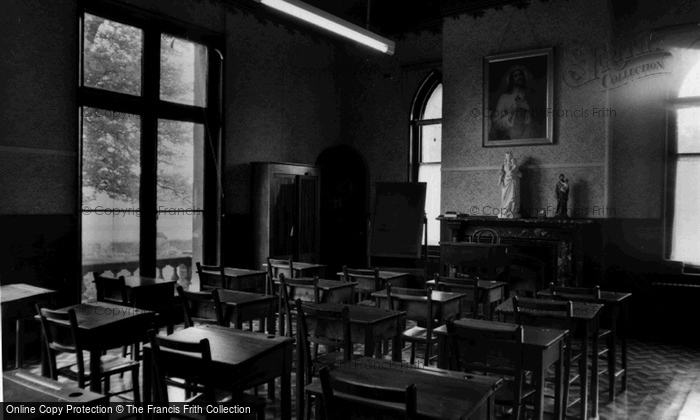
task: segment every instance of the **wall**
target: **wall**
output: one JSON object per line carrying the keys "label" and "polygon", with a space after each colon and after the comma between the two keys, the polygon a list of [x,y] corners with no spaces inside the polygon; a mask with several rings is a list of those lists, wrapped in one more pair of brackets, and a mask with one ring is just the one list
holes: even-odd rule
{"label": "wall", "polygon": [[[526,10],[508,6],[501,11],[489,10],[483,17],[475,19],[465,15],[457,19],[447,19],[444,24],[443,62],[445,71],[443,153],[443,210],[493,215],[492,209],[500,208],[500,190],[497,185],[498,173],[505,152],[511,149],[522,166],[521,207],[523,213],[535,216],[537,212],[529,209],[547,208],[552,216],[556,201],[553,189],[561,172],[570,179],[571,191],[569,197],[570,211],[584,212],[589,208],[605,206],[606,152],[607,132],[610,119],[594,111],[608,106],[607,94],[592,86],[570,87],[563,82],[567,55],[574,49],[593,48],[607,42],[610,37],[610,24],[604,0],[591,2],[578,1],[560,2],[533,2]],[[483,118],[483,57],[497,54],[517,52],[550,47],[554,49],[553,145],[482,148]]]}

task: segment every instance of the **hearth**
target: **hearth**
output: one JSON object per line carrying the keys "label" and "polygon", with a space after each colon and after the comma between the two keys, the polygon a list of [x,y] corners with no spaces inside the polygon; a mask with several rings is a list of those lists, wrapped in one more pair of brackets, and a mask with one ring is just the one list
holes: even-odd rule
{"label": "hearth", "polygon": [[550,282],[560,285],[571,286],[582,286],[598,283],[600,274],[596,269],[599,265],[601,247],[599,225],[592,219],[505,219],[463,216],[447,218],[441,216],[442,238],[445,243],[457,243],[467,241],[476,230],[486,228],[492,229],[498,233],[501,244],[509,247],[510,272],[511,276],[510,285],[512,290],[519,290],[526,295],[547,287]]}

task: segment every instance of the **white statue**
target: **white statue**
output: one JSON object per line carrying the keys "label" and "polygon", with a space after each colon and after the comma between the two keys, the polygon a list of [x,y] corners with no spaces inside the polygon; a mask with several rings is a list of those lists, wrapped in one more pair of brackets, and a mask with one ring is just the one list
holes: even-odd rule
{"label": "white statue", "polygon": [[499,185],[501,188],[501,206],[498,218],[520,218],[520,179],[522,176],[517,164],[517,160],[512,157],[512,152],[507,152],[505,156],[504,163],[501,168],[499,176]]}

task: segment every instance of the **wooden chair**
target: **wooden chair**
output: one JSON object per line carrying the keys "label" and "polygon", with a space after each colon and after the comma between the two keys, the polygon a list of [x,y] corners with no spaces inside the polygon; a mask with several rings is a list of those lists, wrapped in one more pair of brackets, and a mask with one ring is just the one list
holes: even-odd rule
{"label": "wooden chair", "polygon": [[278,290],[280,314],[279,321],[279,334],[288,337],[294,337],[295,335],[292,326],[293,312],[297,309],[294,305],[295,298],[290,294],[290,287],[313,287],[313,303],[320,303],[320,290],[318,286],[318,277],[310,278],[305,278],[287,279],[281,272],[279,275],[279,286]]}
{"label": "wooden chair", "polygon": [[[76,381],[81,389],[89,385],[90,371],[85,368],[90,366],[90,361],[86,360],[80,340],[79,329],[75,309],[70,309],[66,312],[47,309],[36,304],[36,309],[39,316],[45,349],[48,361],[51,379],[57,380],[59,374]],[[140,404],[139,371],[140,363],[126,358],[110,355],[100,357],[100,381],[104,380],[104,394],[109,396],[132,392],[134,404]],[[124,373],[131,372],[133,388],[116,393],[110,393],[110,380],[111,376]],[[60,353],[69,353],[75,355],[75,364],[58,368],[56,357]]]}
{"label": "wooden chair", "polygon": [[196,267],[200,282],[200,290],[205,291],[217,288],[227,288],[227,285],[225,273],[223,265],[219,266],[204,265],[199,262],[196,262]]}
{"label": "wooden chair", "polygon": [[[571,301],[556,301],[527,298],[520,298],[516,296],[512,299],[515,318],[517,324],[560,329],[568,331],[564,341],[565,345],[564,354],[564,387],[563,391],[564,411],[565,417],[568,408],[580,401],[580,397],[569,402],[571,384],[580,380],[584,369],[582,353],[573,351],[572,340],[574,333],[574,325],[571,318],[573,309]],[[573,363],[578,364],[578,373],[572,376],[571,372]]]}
{"label": "wooden chair", "polygon": [[500,244],[500,238],[498,234],[495,230],[488,228],[483,228],[475,231],[471,237],[470,242],[481,243]]}
{"label": "wooden chair", "polygon": [[177,306],[175,301],[174,288],[173,283],[158,283],[144,287],[140,287],[132,289],[129,306],[140,309],[153,311],[156,315],[154,321],[155,328],[166,328],[169,335],[173,332],[175,323]]}
{"label": "wooden chair", "polygon": [[[452,277],[442,277],[436,273],[435,278],[435,283],[437,291],[460,293],[465,295],[462,300],[462,310],[461,315],[465,315],[472,318],[479,318],[479,306],[482,301],[482,295],[479,290],[478,285],[479,280],[468,276]],[[466,312],[465,308],[470,308]]]}
{"label": "wooden chair", "polygon": [[354,293],[356,294],[359,305],[372,307],[376,306],[375,302],[368,296],[377,291],[382,290],[382,286],[378,268],[368,269],[352,269],[343,264],[343,281],[357,283]]}
{"label": "wooden chair", "polygon": [[290,279],[295,277],[294,273],[293,262],[291,259],[276,259],[268,256],[267,261],[267,268],[268,274],[267,278],[266,293],[271,295],[274,294],[275,289],[274,284],[274,279],[279,277],[280,269],[274,266],[283,266],[288,269]]}
{"label": "wooden chair", "polygon": [[[432,296],[432,288],[424,289],[394,288],[387,282],[386,289],[388,306],[390,310],[399,310],[406,311],[406,319],[426,324],[425,328],[417,325],[404,331],[403,336],[404,341],[411,343],[411,350],[410,363],[415,364],[415,354],[416,344],[425,344],[424,365],[429,367],[432,351],[432,347],[435,342],[432,332],[434,327],[440,325],[435,325]],[[425,297],[427,301],[425,305],[421,304],[415,305],[411,302],[411,297]],[[408,297],[405,300],[401,297]]]}
{"label": "wooden chair", "polygon": [[93,274],[96,291],[96,300],[99,302],[104,302],[121,305],[129,305],[127,289],[124,276],[120,276],[116,278],[104,276],[98,272],[94,272]]}
{"label": "wooden chair", "polygon": [[536,392],[533,388],[528,386],[525,382],[525,372],[522,366],[522,356],[523,326],[496,322],[477,320],[469,320],[469,325],[451,322],[447,323],[448,335],[451,339],[450,370],[471,371],[496,374],[509,377],[497,392],[495,398],[497,404],[507,405],[513,408],[512,418],[518,420],[524,417],[524,401]]}
{"label": "wooden chair", "polygon": [[[349,418],[352,413],[364,414],[368,418],[379,418],[376,410],[376,406],[372,405],[372,401],[380,401],[401,404],[405,405],[405,415],[399,418],[410,420],[417,419],[417,389],[415,384],[410,384],[404,389],[380,387],[375,385],[346,381],[336,378],[331,379],[328,368],[323,367],[319,372],[322,388],[326,420]],[[380,418],[388,418],[384,416]]]}
{"label": "wooden chair", "polygon": [[[304,414],[309,418],[311,403],[311,394],[302,392],[305,386],[311,384],[316,369],[325,366],[329,366],[351,360],[353,356],[348,306],[343,306],[342,310],[336,311],[319,309],[304,304],[298,299],[294,302],[297,310],[297,394],[297,419],[301,420]],[[310,347],[311,343],[315,346],[322,345],[326,347],[326,352],[318,357],[315,350],[313,356]],[[343,352],[335,352],[338,347]]]}
{"label": "wooden chair", "polygon": [[[606,368],[600,371],[598,375],[603,375],[607,373],[609,381],[609,399],[612,401],[615,397],[616,378],[624,373],[624,369],[618,372],[616,369],[617,347],[617,335],[616,320],[619,315],[617,306],[612,313],[607,312],[604,321],[611,320],[607,328],[600,328],[598,334],[598,340],[606,343],[605,348],[599,348],[598,357],[607,359]],[[552,298],[559,300],[563,299],[568,300],[604,304],[601,300],[601,295],[602,291],[598,285],[589,288],[556,286],[550,282],[549,287],[552,293]]]}
{"label": "wooden chair", "polygon": [[[93,272],[94,281],[96,289],[96,300],[99,302],[104,302],[118,305],[131,306],[131,305],[128,299],[128,293],[124,276],[120,276],[116,278],[103,276],[98,272]],[[126,357],[128,353],[128,346],[124,346],[122,350],[122,357]],[[138,360],[138,355],[134,348],[132,348],[132,356]]]}
{"label": "wooden chair", "polygon": [[218,319],[216,311],[216,300],[217,296],[214,290],[206,292],[199,292],[185,291],[182,286],[177,285],[177,292],[182,304],[184,315],[184,323],[186,328],[192,327],[197,323],[201,324],[218,325]]}
{"label": "wooden chair", "polygon": [[[217,375],[212,362],[210,345],[208,339],[203,339],[198,342],[188,342],[158,335],[155,330],[149,330],[148,334],[152,350],[152,362],[154,378],[154,384],[156,389],[154,403],[169,404],[168,386],[184,390],[186,394],[196,394],[188,398],[185,403],[242,405],[250,407],[252,412],[257,413],[257,419],[264,419],[265,399],[253,397],[236,390],[221,391],[216,389],[214,385]],[[177,352],[179,357],[183,354],[192,356],[191,360],[186,363],[181,363],[173,360],[168,356],[170,352]],[[202,416],[195,416],[181,415],[185,418],[199,418]]]}

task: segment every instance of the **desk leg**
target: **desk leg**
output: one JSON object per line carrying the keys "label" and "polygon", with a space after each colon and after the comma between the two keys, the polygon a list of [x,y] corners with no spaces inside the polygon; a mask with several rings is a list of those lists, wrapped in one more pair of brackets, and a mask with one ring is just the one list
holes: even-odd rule
{"label": "desk leg", "polygon": [[292,358],[292,346],[288,345],[284,352],[284,358],[283,365],[284,367],[281,379],[281,407],[282,411],[281,416],[281,420],[291,420],[292,415],[291,398],[291,380]]}
{"label": "desk leg", "polygon": [[621,343],[621,368],[623,371],[621,382],[621,390],[622,392],[626,391],[627,387],[628,368],[627,364],[628,360],[627,347],[628,323],[628,303],[625,301],[623,304],[622,312],[620,333]]}
{"label": "desk leg", "polygon": [[563,414],[562,407],[566,407],[567,402],[563,400],[563,390],[564,384],[563,380],[564,364],[565,355],[564,354],[564,342],[562,339],[559,344],[559,358],[555,367],[555,393],[554,416],[555,419],[559,420],[563,419]]}
{"label": "desk leg", "polygon": [[101,393],[101,390],[100,375],[99,376],[101,360],[100,362],[101,355],[101,351],[94,349],[90,351],[90,389],[92,392]]}
{"label": "desk leg", "polygon": [[484,294],[483,292],[482,302],[484,317],[485,321],[486,320],[492,321],[491,310],[490,291],[487,290]]}
{"label": "desk leg", "polygon": [[584,335],[582,345],[582,362],[584,367],[581,378],[581,391],[580,414],[580,418],[584,420],[588,420],[588,392],[589,394],[588,379],[590,370],[588,365],[589,359],[589,345],[590,331],[589,324],[587,324],[584,329]]}
{"label": "desk leg", "polygon": [[598,419],[599,393],[599,360],[598,353],[599,349],[598,324],[598,318],[597,316],[593,323],[593,329],[592,333],[593,337],[593,350],[592,354],[593,358],[592,363],[592,387],[591,394],[592,399],[591,418]]}
{"label": "desk leg", "polygon": [[24,343],[24,320],[19,317],[16,321],[15,359],[15,368],[20,369],[23,365],[24,359],[23,361]]}
{"label": "desk leg", "polygon": [[534,372],[535,376],[535,380],[536,392],[535,396],[534,417],[535,419],[542,420],[544,413],[544,397],[545,379],[546,369],[542,363],[542,358],[540,358],[540,364],[538,367],[536,372]]}
{"label": "desk leg", "polygon": [[372,327],[371,325],[366,327],[365,331],[364,344],[365,349],[364,354],[367,357],[373,357],[374,349],[374,336]]}
{"label": "desk leg", "polygon": [[438,350],[437,367],[441,369],[449,369],[448,362],[448,341],[445,333],[438,336]]}

